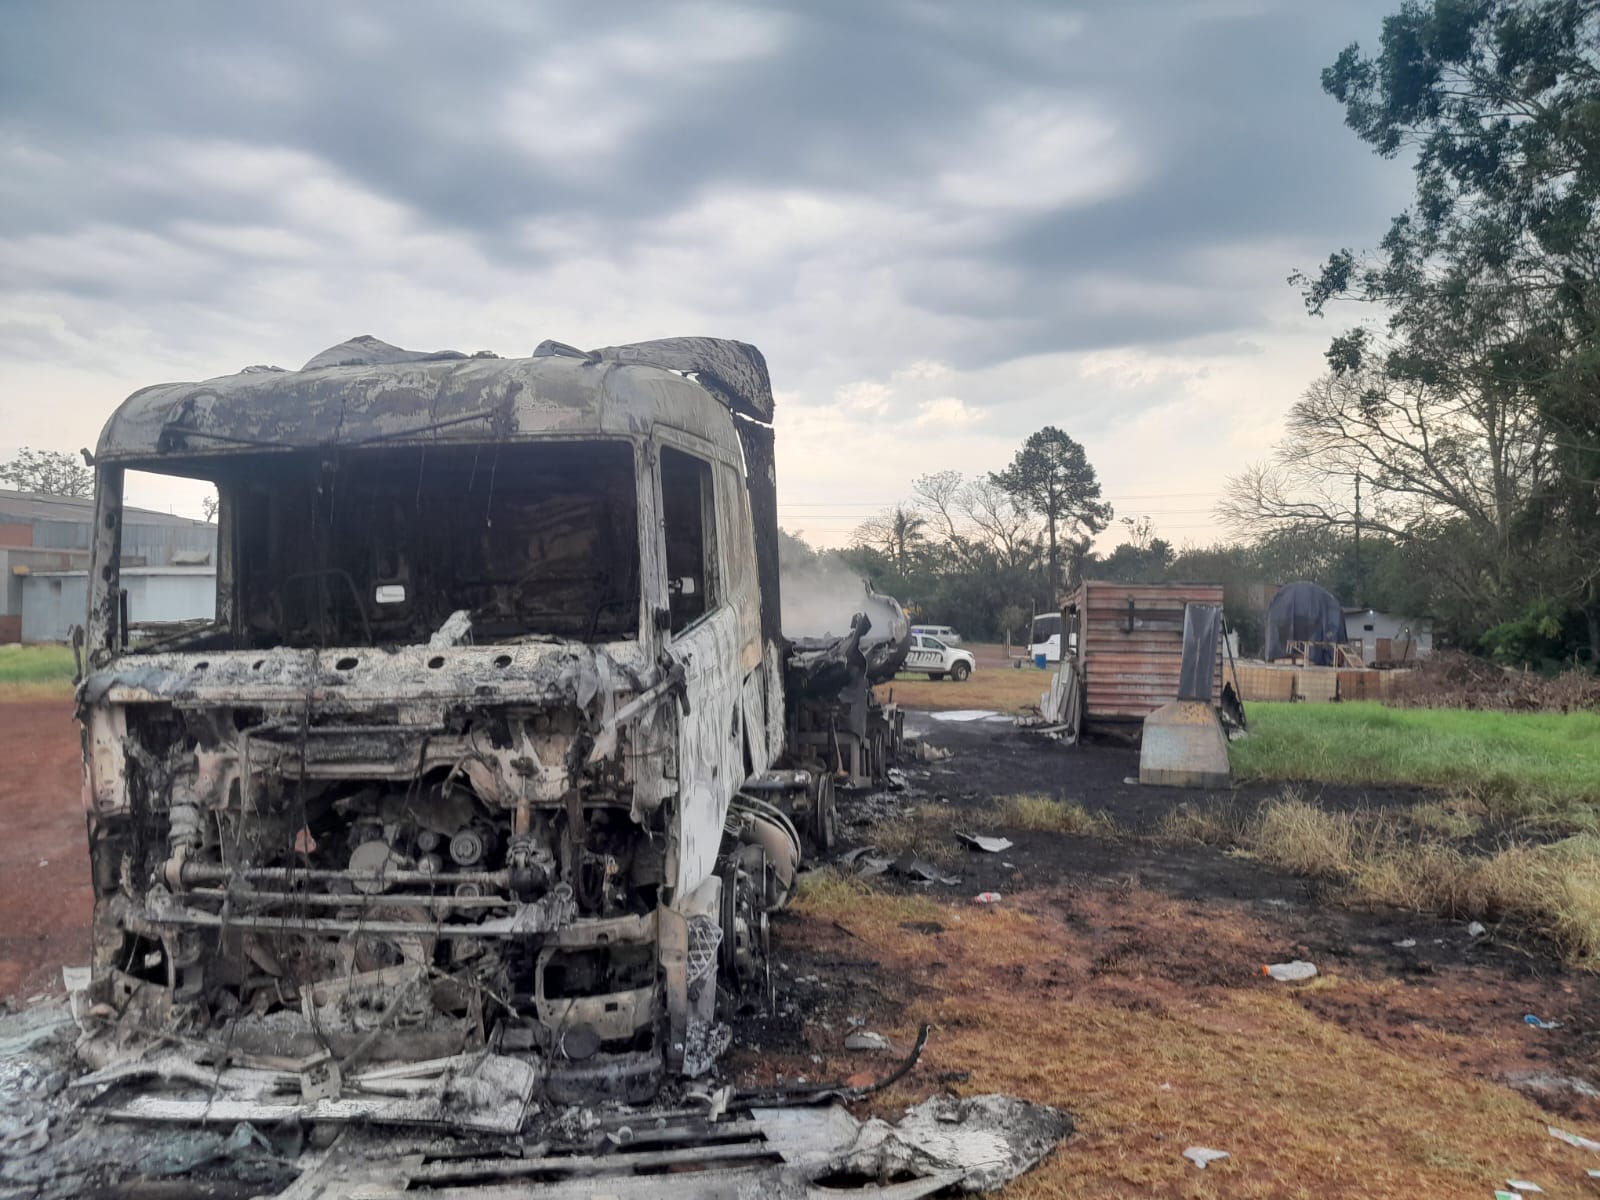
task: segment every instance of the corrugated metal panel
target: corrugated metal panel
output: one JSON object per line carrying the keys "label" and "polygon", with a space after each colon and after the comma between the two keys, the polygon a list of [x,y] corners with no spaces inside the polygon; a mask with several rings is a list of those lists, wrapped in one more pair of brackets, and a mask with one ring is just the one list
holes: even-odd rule
{"label": "corrugated metal panel", "polygon": [[[87,498],[62,497],[0,489],[0,521],[27,523],[50,521],[92,523],[94,516],[94,500]],[[124,508],[124,524],[170,525],[179,527],[206,524],[194,518],[129,506]]]}
{"label": "corrugated metal panel", "polygon": [[[1140,720],[1150,712],[1177,697],[1182,656],[1184,607],[1189,603],[1223,604],[1223,587],[1219,584],[1128,584],[1088,580],[1073,600],[1078,610],[1080,650],[1085,675],[1086,717],[1089,721]],[[1221,674],[1219,666],[1215,684],[1216,698],[1220,699]]]}
{"label": "corrugated metal panel", "polygon": [[207,553],[215,563],[216,539],[216,526],[207,524],[188,526],[155,526],[140,524],[124,525],[122,552],[124,559],[140,558],[148,565],[171,565],[175,554],[181,551]]}
{"label": "corrugated metal panel", "polygon": [[24,576],[21,621],[21,640],[25,643],[60,642],[67,640],[71,626],[84,623],[87,609],[87,575],[82,573]]}
{"label": "corrugated metal panel", "polygon": [[[216,572],[197,568],[138,568],[121,572],[121,582],[128,592],[129,617],[132,623],[177,621],[212,616],[216,610]],[[67,640],[71,626],[84,623],[87,609],[87,574],[82,572],[51,572],[21,577],[23,583],[21,637],[24,642],[57,642]]]}

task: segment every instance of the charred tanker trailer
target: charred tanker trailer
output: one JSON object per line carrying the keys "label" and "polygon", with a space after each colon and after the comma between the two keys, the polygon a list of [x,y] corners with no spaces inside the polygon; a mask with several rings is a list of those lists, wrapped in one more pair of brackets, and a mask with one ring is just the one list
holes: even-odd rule
{"label": "charred tanker trailer", "polygon": [[[108,1036],[88,1042],[89,1057],[145,1032],[310,1064],[302,1084],[337,1096],[339,1069],[388,1058],[436,1058],[485,1047],[532,1065],[554,1098],[646,1100],[671,1076],[702,1074],[728,1041],[727,1012],[766,983],[766,914],[789,898],[804,841],[827,843],[833,822],[831,775],[786,744],[799,719],[784,700],[790,649],[780,632],[771,389],[762,355],[737,341],[677,339],[584,352],[546,341],[528,359],[409,352],[363,337],[321,353],[298,372],[260,367],[208,382],[150,387],[131,396],[107,423],[96,453],[96,529],[80,708],[95,906],[91,999]],[[118,579],[124,476],[133,469],[211,481],[220,495],[216,619],[144,644]]]}

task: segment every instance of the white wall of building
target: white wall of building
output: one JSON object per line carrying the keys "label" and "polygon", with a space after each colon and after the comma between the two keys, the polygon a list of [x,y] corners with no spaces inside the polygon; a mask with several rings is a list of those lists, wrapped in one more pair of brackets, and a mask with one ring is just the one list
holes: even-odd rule
{"label": "white wall of building", "polygon": [[[120,579],[128,594],[129,623],[181,621],[213,616],[216,608],[216,574],[214,568],[198,567],[123,568]],[[72,625],[83,625],[87,616],[88,580],[86,572],[49,572],[22,576],[22,642],[66,642]]]}

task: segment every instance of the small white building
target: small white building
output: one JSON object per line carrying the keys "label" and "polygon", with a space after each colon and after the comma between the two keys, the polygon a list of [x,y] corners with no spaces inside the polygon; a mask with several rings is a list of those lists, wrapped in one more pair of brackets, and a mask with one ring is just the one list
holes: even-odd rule
{"label": "small white building", "polygon": [[[120,582],[128,594],[129,625],[183,621],[214,616],[216,608],[216,569],[214,565],[121,567]],[[87,615],[88,579],[87,571],[34,571],[20,577],[22,587],[21,642],[28,643],[68,641],[71,626],[84,624]]]}
{"label": "small white building", "polygon": [[1362,661],[1373,666],[1401,665],[1430,657],[1433,650],[1432,625],[1431,618],[1359,608],[1344,608],[1347,635],[1351,644],[1360,646]]}

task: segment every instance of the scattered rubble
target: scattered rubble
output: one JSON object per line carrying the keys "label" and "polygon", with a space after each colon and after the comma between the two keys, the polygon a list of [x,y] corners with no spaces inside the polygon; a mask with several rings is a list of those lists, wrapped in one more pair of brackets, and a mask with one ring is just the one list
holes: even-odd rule
{"label": "scattered rubble", "polygon": [[[806,1187],[825,1178],[830,1191],[874,1190],[879,1179],[899,1179],[895,1195],[922,1196],[951,1186],[974,1192],[996,1188],[1036,1164],[1072,1131],[1069,1116],[1007,1096],[939,1097],[912,1108],[898,1122],[858,1121],[839,1103],[893,1083],[917,1063],[928,1029],[900,1067],[864,1090],[814,1084],[767,1095],[742,1095],[726,1085],[670,1090],[649,1107],[564,1105],[529,1090],[527,1078],[493,1054],[450,1063],[356,1070],[349,1077],[369,1090],[365,1111],[305,1110],[295,1075],[242,1056],[227,1065],[180,1064],[179,1054],[136,1059],[46,1096],[38,1084],[70,1065],[76,1028],[59,1002],[0,1017],[0,1044],[25,1047],[7,1060],[0,1087],[0,1194],[74,1200],[86,1194],[136,1194],[142,1181],[182,1179],[191,1193],[321,1200],[445,1188],[454,1196],[565,1196],[575,1183],[622,1198],[805,1194]],[[882,1036],[863,1031],[850,1035],[877,1050],[890,1049]],[[408,1115],[374,1116],[395,1102],[414,1106]]]}
{"label": "scattered rubble", "polygon": [[956,832],[957,839],[970,848],[988,853],[999,853],[1013,847],[1014,843],[1005,837],[977,835],[961,832]]}

